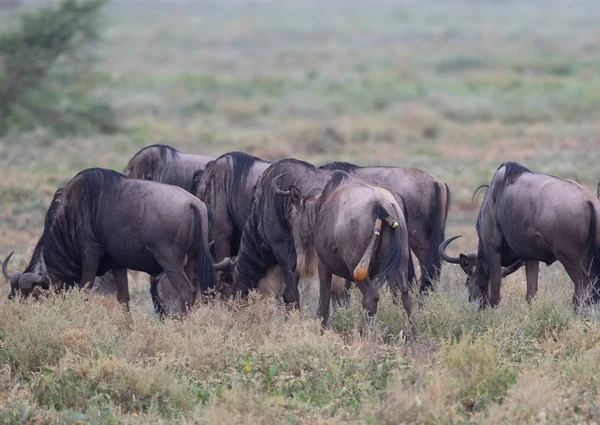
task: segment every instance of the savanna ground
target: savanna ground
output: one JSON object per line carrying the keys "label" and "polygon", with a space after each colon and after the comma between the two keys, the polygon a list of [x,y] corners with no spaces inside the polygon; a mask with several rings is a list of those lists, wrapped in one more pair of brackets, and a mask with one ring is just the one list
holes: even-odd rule
{"label": "savanna ground", "polygon": [[[8,136],[0,142],[0,249],[3,256],[15,249],[11,270],[25,265],[42,230],[44,213],[55,190],[84,167],[99,166],[121,170],[138,148],[163,141],[189,153],[217,154],[239,149],[271,160],[292,156],[318,163],[333,160],[420,167],[448,182],[454,195],[446,234],[464,234],[453,249],[476,249],[475,222],[478,205],[470,200],[473,188],[488,182],[501,162],[514,159],[533,169],[574,179],[592,190],[600,179],[600,44],[597,27],[600,6],[585,2],[399,2],[113,2],[105,11],[103,37],[94,50],[100,64],[88,77],[109,97],[118,114],[121,131],[110,136],[86,135],[64,138],[44,129]],[[504,282],[501,306],[481,312],[467,301],[461,271],[446,265],[436,293],[426,298],[414,316],[421,333],[417,342],[407,341],[405,312],[384,295],[376,323],[366,328],[356,292],[350,308],[339,310],[322,336],[318,322],[303,313],[287,315],[272,301],[253,297],[247,306],[233,301],[198,307],[188,319],[159,321],[151,314],[147,278],[139,275],[131,285],[133,295],[132,324],[112,301],[75,292],[39,303],[8,303],[5,283],[0,298],[0,423],[217,423],[221,424],[574,423],[600,423],[600,315],[576,315],[569,306],[573,288],[561,266],[541,267],[540,294],[530,307],[524,301],[524,274],[521,270]],[[0,26],[8,25],[14,12],[0,12]]]}

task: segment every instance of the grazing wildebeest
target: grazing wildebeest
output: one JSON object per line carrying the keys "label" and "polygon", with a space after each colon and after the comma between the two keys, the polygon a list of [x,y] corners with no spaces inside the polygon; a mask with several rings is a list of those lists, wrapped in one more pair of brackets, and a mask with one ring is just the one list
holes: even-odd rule
{"label": "grazing wildebeest", "polygon": [[[377,166],[362,167],[344,162],[332,162],[319,168],[331,170],[343,170],[353,177],[363,178],[375,182],[374,184],[390,191],[401,205],[403,201],[406,212],[406,220],[409,236],[409,246],[419,261],[421,273],[420,293],[433,288],[432,282],[439,278],[440,266],[439,245],[444,239],[445,226],[450,205],[450,190],[446,184],[434,176],[420,169],[395,167]],[[412,283],[414,276],[412,260],[409,260],[409,279]]]}
{"label": "grazing wildebeest", "polygon": [[298,277],[317,275],[316,261],[311,261],[314,256],[310,249],[306,252],[300,246],[300,251],[296,253],[291,225],[289,221],[292,207],[289,197],[278,196],[273,189],[272,180],[281,173],[280,184],[285,187],[294,185],[305,194],[312,189],[321,190],[331,178],[331,172],[327,170],[319,170],[314,165],[295,159],[285,159],[274,163],[265,171],[257,183],[250,213],[243,230],[239,251],[233,269],[233,284],[225,286],[223,290],[226,295],[240,291],[244,296],[251,289],[255,289],[257,284],[265,275],[269,268],[278,265],[284,278],[283,300],[288,304],[299,303]]}
{"label": "grazing wildebeest", "polygon": [[481,306],[490,305],[495,306],[500,300],[500,286],[503,266],[513,267],[521,261],[525,261],[528,301],[537,294],[539,261],[549,265],[558,260],[564,267],[574,284],[573,305],[588,301],[590,293],[596,302],[599,298],[597,288],[593,291],[593,284],[598,282],[600,275],[600,234],[597,226],[600,202],[591,191],[572,181],[544,174],[532,172],[523,166],[513,162],[505,162],[496,171],[481,206],[476,225],[479,241],[477,253],[462,254],[458,257],[451,257],[445,253],[446,246],[458,236],[446,240],[439,248],[445,261],[460,265],[467,275],[467,283],[470,301],[480,300]]}
{"label": "grazing wildebeest", "polygon": [[215,218],[211,230],[211,235],[215,243],[214,247],[215,257],[217,261],[237,255],[243,229],[250,212],[254,187],[263,173],[272,163],[242,152],[230,152],[222,155],[209,163],[204,172],[196,174],[191,192],[204,202]]}
{"label": "grazing wildebeest", "polygon": [[193,305],[199,287],[204,293],[215,286],[215,270],[207,247],[208,223],[206,206],[194,196],[180,188],[154,182],[129,179],[116,171],[92,167],[82,171],[56,192],[46,215],[43,233],[35,248],[31,261],[23,272],[8,273],[7,265],[12,253],[2,262],[3,273],[11,282],[10,298],[20,292],[27,297],[36,286],[46,289],[55,281],[60,281],[62,286],[71,286],[76,282],[81,288],[111,269],[117,284],[117,300],[128,306],[129,299],[127,268],[153,274],[164,271],[179,293],[182,312]]}
{"label": "grazing wildebeest", "polygon": [[[149,180],[180,187],[189,192],[191,191],[195,175],[200,176],[208,164],[215,157],[182,153],[170,146],[162,144],[155,144],[143,148],[134,155],[129,161],[123,172],[127,176],[134,179]],[[162,317],[166,312],[159,293],[170,294],[175,290],[163,273],[150,278],[150,291],[155,312]],[[94,285],[100,293],[108,293],[116,290],[116,283],[110,269],[105,275],[95,280]]]}
{"label": "grazing wildebeest", "polygon": [[329,316],[332,273],[349,280],[355,281],[363,296],[363,307],[371,317],[376,313],[379,296],[373,281],[377,283],[384,281],[389,284],[395,294],[401,293],[402,301],[412,327],[412,309],[407,278],[409,253],[407,228],[402,207],[388,190],[362,183],[352,178],[345,171],[335,171],[330,180],[319,195],[303,194],[292,184],[286,191],[277,188],[277,181],[282,175],[275,178],[272,182],[275,194],[290,198],[293,206],[291,220],[296,246],[304,252],[308,247],[317,254],[320,285],[319,313],[325,327]]}

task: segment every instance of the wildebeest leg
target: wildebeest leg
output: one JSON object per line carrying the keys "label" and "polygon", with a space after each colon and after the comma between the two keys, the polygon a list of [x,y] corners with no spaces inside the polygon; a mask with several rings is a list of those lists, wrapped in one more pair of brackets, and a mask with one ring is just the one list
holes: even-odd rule
{"label": "wildebeest leg", "polygon": [[341,307],[347,307],[350,302],[350,293],[352,285],[352,280],[344,279],[345,284],[342,292],[336,295],[334,291],[333,296],[333,301],[334,305]]}
{"label": "wildebeest leg", "polygon": [[574,284],[573,306],[576,308],[589,302],[592,289],[590,281],[587,272],[586,267],[582,264],[577,265],[570,262],[568,258],[557,255],[557,258],[561,263],[567,272]]}
{"label": "wildebeest leg", "polygon": [[127,311],[129,311],[129,305],[130,297],[128,288],[128,284],[127,269],[123,268],[113,268],[112,270],[115,280],[117,288],[117,299],[120,304],[124,305]]}
{"label": "wildebeest leg", "polygon": [[179,294],[181,306],[180,307],[182,313],[186,313],[194,303],[197,290],[186,274],[184,268],[183,259],[178,257],[169,249],[164,252],[154,253],[153,251],[154,256],[173,286]]}
{"label": "wildebeest leg", "polygon": [[292,272],[288,258],[291,254],[287,245],[285,246],[277,246],[273,248],[277,263],[280,267],[284,280],[283,301],[289,306],[293,308],[300,308],[300,299],[298,285],[299,276],[294,272]]}
{"label": "wildebeest leg", "polygon": [[322,319],[322,327],[326,327],[329,318],[330,310],[331,291],[332,281],[332,275],[327,269],[325,265],[319,260],[318,264],[318,268],[320,288],[320,296],[319,301],[318,314]]}
{"label": "wildebeest leg", "polygon": [[195,296],[200,297],[201,292],[201,287],[200,278],[197,274],[197,258],[198,254],[196,250],[193,249],[187,252],[187,262],[184,267],[184,271],[192,286],[197,291]]}
{"label": "wildebeest leg", "polygon": [[[426,266],[427,254],[427,250],[428,246],[427,241],[423,241],[419,240],[419,245],[415,244],[411,244],[409,248],[414,254],[417,258],[419,262],[421,274],[419,290],[419,293],[425,293],[433,289],[432,281],[434,278],[434,276],[429,276]],[[416,279],[416,276],[413,278]],[[413,270],[414,272],[414,265]]]}
{"label": "wildebeest leg", "polygon": [[94,255],[90,255],[83,258],[82,265],[82,275],[79,283],[79,287],[82,288],[86,287],[91,288],[93,285],[98,271],[99,261],[99,256]]}
{"label": "wildebeest leg", "polygon": [[[215,260],[217,263],[228,257],[234,256],[231,250],[231,244],[232,232],[228,231],[226,232],[223,230],[219,231],[217,230],[215,231],[216,235],[214,241]],[[216,281],[219,282],[221,281],[222,271],[216,271]]]}
{"label": "wildebeest leg", "polygon": [[401,297],[403,306],[407,314],[409,323],[413,337],[417,338],[416,337],[418,334],[418,330],[416,326],[413,321],[412,310],[412,302],[410,294],[408,288],[403,288],[401,292]]}
{"label": "wildebeest leg", "polygon": [[489,304],[493,307],[497,305],[500,301],[501,274],[502,270],[501,265],[501,253],[494,251],[489,256],[490,283],[489,288]]}
{"label": "wildebeest leg", "polygon": [[158,315],[160,319],[163,319],[166,313],[166,312],[158,294],[158,289],[159,277],[154,275],[150,276],[150,290],[153,306],[154,312]]}
{"label": "wildebeest leg", "polygon": [[528,303],[537,295],[538,289],[539,263],[538,261],[532,260],[525,261],[526,271],[527,291],[526,295],[526,299]]}
{"label": "wildebeest leg", "polygon": [[288,269],[282,269],[282,274],[284,278],[284,290],[282,295],[284,302],[289,308],[296,309],[300,309],[300,298],[298,286],[299,276],[295,273]]}

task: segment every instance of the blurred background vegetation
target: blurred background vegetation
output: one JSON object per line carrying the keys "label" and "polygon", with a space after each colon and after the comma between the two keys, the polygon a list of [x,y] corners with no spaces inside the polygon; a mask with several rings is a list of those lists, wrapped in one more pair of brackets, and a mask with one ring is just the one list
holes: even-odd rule
{"label": "blurred background vegetation", "polygon": [[[18,24],[8,25],[0,35],[0,137],[9,131],[18,132],[30,130],[38,126],[45,126],[61,134],[79,133],[91,128],[103,132],[112,132],[116,130],[114,114],[110,105],[92,94],[96,85],[92,58],[89,53],[89,44],[97,38],[100,10],[106,0],[66,0],[50,6],[45,6],[21,14]],[[18,3],[11,1],[6,6],[17,7]]]}

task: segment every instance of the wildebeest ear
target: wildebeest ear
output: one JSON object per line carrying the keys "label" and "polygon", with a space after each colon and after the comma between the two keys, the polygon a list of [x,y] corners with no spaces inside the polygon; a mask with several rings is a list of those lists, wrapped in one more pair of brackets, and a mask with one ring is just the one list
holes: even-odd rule
{"label": "wildebeest ear", "polygon": [[292,203],[297,206],[301,204],[301,193],[299,189],[295,186],[291,186],[289,190],[290,190],[290,195]]}
{"label": "wildebeest ear", "polygon": [[474,265],[472,261],[468,256],[461,253],[459,255],[460,265],[463,270],[466,274],[470,274]]}

